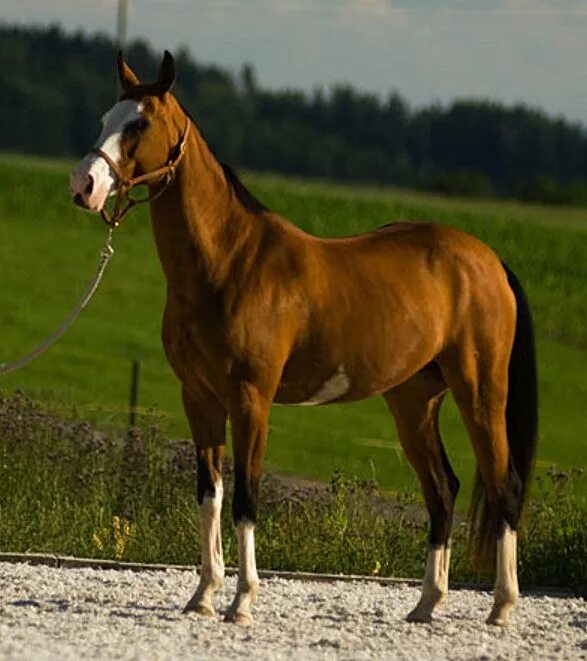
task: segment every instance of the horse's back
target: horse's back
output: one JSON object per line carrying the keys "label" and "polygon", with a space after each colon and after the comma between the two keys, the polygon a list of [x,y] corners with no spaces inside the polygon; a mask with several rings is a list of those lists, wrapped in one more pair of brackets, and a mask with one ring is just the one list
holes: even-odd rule
{"label": "horse's back", "polygon": [[380,295],[387,291],[398,304],[404,300],[411,307],[417,302],[427,302],[438,315],[443,304],[463,304],[463,297],[485,297],[494,289],[508,289],[506,276],[500,260],[491,248],[472,235],[446,225],[424,222],[397,222],[360,235],[338,239],[323,239],[318,242],[315,249],[320,255],[318,273],[312,273],[313,280],[325,278],[334,296],[344,288],[357,290],[362,298],[373,293]]}

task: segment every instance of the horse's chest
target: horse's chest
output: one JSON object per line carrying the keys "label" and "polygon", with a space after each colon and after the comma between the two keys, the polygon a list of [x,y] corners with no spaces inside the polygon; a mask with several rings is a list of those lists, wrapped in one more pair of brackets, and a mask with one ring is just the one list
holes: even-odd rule
{"label": "horse's chest", "polygon": [[192,317],[166,312],[163,323],[162,334],[162,342],[167,359],[175,374],[180,380],[185,381],[196,371],[201,372],[210,370],[212,365],[216,365],[216,372],[222,363],[222,352],[218,346],[218,334],[215,335],[213,329],[207,328],[198,323]]}

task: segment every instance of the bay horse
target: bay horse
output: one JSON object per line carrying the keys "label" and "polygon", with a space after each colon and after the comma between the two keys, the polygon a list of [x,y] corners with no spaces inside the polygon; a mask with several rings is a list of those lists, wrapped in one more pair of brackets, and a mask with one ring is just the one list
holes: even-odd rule
{"label": "bay horse", "polygon": [[[219,164],[195,124],[170,91],[176,74],[173,57],[166,51],[155,82],[142,84],[120,54],[117,67],[123,94],[102,119],[103,128],[94,149],[79,162],[70,179],[72,201],[116,224],[125,212],[121,204],[135,183],[147,183],[156,246],[168,287],[161,335],[167,358],[182,387],[183,403],[195,443],[202,558],[200,581],[184,611],[214,616],[213,594],[224,582],[220,516],[223,496],[221,467],[225,451],[227,418],[231,422],[235,481],[232,509],[238,544],[238,579],[236,593],[225,619],[248,625],[259,585],[254,546],[258,492],[271,404],[312,405],[354,401],[382,394],[395,420],[402,449],[419,477],[430,521],[429,548],[421,597],[406,619],[429,623],[433,610],[447,595],[453,508],[459,485],[440,439],[438,417],[442,400],[450,388],[470,437],[478,467],[470,517],[474,557],[496,567],[496,583],[489,623],[504,626],[517,600],[516,533],[535,454],[537,431],[537,396],[534,339],[529,307],[519,281],[490,248],[472,236],[440,224],[400,222],[357,236],[326,240],[305,233],[254,199],[229,167]],[[107,196],[118,194],[114,218],[104,210]]]}

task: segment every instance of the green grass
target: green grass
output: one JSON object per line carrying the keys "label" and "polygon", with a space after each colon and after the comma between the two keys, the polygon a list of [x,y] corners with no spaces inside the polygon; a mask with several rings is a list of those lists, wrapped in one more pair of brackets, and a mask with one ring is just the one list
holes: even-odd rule
{"label": "green grass", "polygon": [[[554,463],[562,469],[587,466],[587,420],[583,413],[587,395],[587,210],[550,209],[509,203],[455,200],[388,189],[359,188],[250,174],[244,180],[264,202],[308,231],[327,237],[361,232],[398,219],[433,219],[468,230],[487,242],[515,271],[526,288],[534,312],[538,339],[541,424],[538,470]],[[34,397],[48,401],[61,410],[113,427],[125,424],[131,362],[135,357],[143,361],[142,424],[151,425],[154,421],[175,438],[189,435],[180,405],[179,388],[166,363],[160,344],[160,324],[165,287],[145,209],[134,212],[116,233],[114,243],[116,253],[96,297],[67,335],[48,353],[21,371],[1,378],[0,390],[24,389]],[[0,158],[0,325],[2,332],[0,362],[12,360],[33,347],[57,326],[74,305],[94,271],[106,233],[100,218],[75,210],[68,197],[69,163],[5,156]],[[327,481],[338,467],[360,478],[375,477],[383,489],[393,492],[416,484],[398,443],[391,418],[379,399],[358,403],[307,410],[274,408],[266,465],[271,469]],[[449,404],[443,412],[442,428],[449,455],[464,486],[464,504],[473,474],[472,452],[454,408]],[[584,479],[578,489],[587,492]]]}
{"label": "green grass", "polygon": [[[127,435],[101,432],[85,422],[63,420],[22,396],[0,397],[0,551],[53,553],[131,561],[193,564],[199,557],[199,525],[194,491],[195,455],[191,442],[169,442],[153,430],[135,430]],[[403,491],[393,502],[381,500],[376,483],[359,481],[337,471],[324,489],[287,485],[268,477],[261,484],[259,523],[255,534],[257,563],[263,569],[421,577],[426,555],[426,523],[412,491]],[[587,510],[585,501],[569,495],[568,484],[574,479],[574,470],[564,474],[551,471],[536,488],[539,496],[531,502],[520,530],[519,567],[521,586],[548,585],[570,588],[584,594],[587,587]],[[454,531],[451,576],[454,581],[488,580],[473,571],[468,560],[466,526],[457,524]],[[231,523],[231,507],[226,502],[223,511],[223,545],[227,565],[237,564],[237,549]],[[224,471],[226,493],[232,493],[232,472]]]}

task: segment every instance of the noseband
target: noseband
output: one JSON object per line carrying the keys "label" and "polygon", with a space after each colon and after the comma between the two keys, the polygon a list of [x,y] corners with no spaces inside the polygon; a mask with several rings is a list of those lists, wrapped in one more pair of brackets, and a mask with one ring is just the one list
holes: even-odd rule
{"label": "noseband", "polygon": [[[153,201],[162,195],[173,180],[177,169],[185,153],[190,125],[189,118],[182,136],[173,151],[177,153],[175,158],[171,158],[162,166],[155,170],[133,178],[128,178],[120,171],[119,167],[107,153],[98,148],[93,148],[91,152],[104,159],[108,164],[116,176],[117,182],[116,199],[112,214],[109,213],[105,206],[100,212],[101,217],[109,227],[116,228],[132,208],[139,204]],[[163,186],[154,193],[149,193],[145,198],[134,199],[129,196],[130,191],[136,186],[145,184],[149,185],[158,179],[163,181]],[[123,206],[125,199],[127,203]]]}

